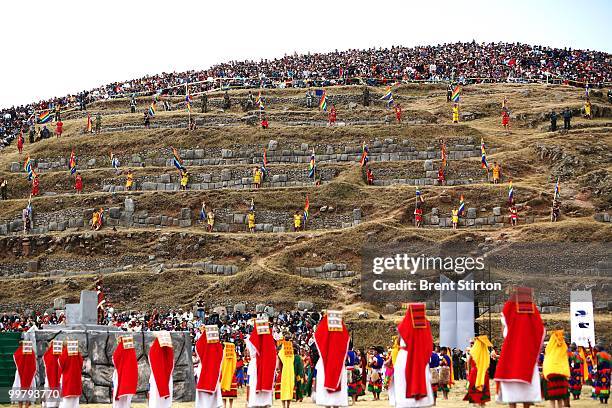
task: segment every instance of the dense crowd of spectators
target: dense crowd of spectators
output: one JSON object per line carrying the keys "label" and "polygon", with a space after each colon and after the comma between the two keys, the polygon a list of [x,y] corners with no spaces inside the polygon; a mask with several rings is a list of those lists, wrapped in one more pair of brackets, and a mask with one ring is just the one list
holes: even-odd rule
{"label": "dense crowd of spectators", "polygon": [[[57,106],[84,109],[88,103],[97,100],[137,94],[152,94],[160,92],[171,95],[185,94],[185,84],[194,83],[190,88],[191,94],[221,87],[298,87],[344,85],[363,81],[372,85],[398,81],[408,81],[507,82],[558,80],[563,82],[579,84],[588,82],[593,87],[612,81],[612,56],[608,53],[589,50],[561,49],[515,43],[482,43],[470,42],[429,46],[381,48],[287,55],[279,59],[254,61],[233,61],[212,66],[206,70],[157,74],[127,81],[111,83],[91,90],[21,106],[16,106],[0,111],[0,147],[11,142],[22,127],[32,121],[34,111],[54,110]],[[226,78],[222,83],[218,78]]]}

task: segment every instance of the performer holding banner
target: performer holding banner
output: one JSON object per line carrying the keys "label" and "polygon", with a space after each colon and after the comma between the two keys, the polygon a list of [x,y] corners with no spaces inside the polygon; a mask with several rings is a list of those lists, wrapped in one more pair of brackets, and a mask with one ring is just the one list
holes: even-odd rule
{"label": "performer holding banner", "polygon": [[281,341],[281,346],[278,355],[282,368],[280,374],[280,398],[283,408],[289,408],[290,403],[293,399],[296,381],[295,382],[294,352],[293,343],[289,340],[288,336],[285,336],[285,340]]}
{"label": "performer holding banner", "polygon": [[342,312],[329,310],[320,321],[314,333],[314,340],[320,357],[316,364],[315,395],[314,400],[317,405],[329,407],[343,407],[348,406],[348,379],[345,361],[349,346],[350,337],[342,317]]}
{"label": "performer holding banner", "polygon": [[529,404],[541,401],[540,378],[537,365],[541,347],[545,336],[545,329],[541,317],[533,299],[533,290],[529,288],[517,288],[505,305],[502,311],[502,319],[504,340],[495,373],[495,379],[498,383],[497,402],[510,403],[510,407],[515,407],[517,403]]}
{"label": "performer holding banner", "polygon": [[394,368],[394,396],[396,408],[419,407],[425,407],[434,405],[434,399],[429,366],[429,362],[433,349],[433,338],[431,332],[430,322],[426,319],[425,310],[425,305],[421,303],[410,303],[408,307],[405,316],[397,327],[400,338],[400,348],[398,352]]}
{"label": "performer holding banner", "polygon": [[169,332],[162,331],[157,333],[149,352],[149,363],[151,368],[151,372],[149,380],[149,408],[169,408],[172,406],[173,384],[174,356],[172,340]]}
{"label": "performer holding banner", "polygon": [[275,341],[271,333],[269,323],[267,319],[256,319],[254,327],[249,337],[246,341],[247,348],[251,359],[248,366],[247,407],[264,407],[271,406],[273,402],[273,389],[277,360]]}
{"label": "performer holding banner", "polygon": [[198,377],[198,381],[196,385],[196,393],[195,408],[219,408],[223,406],[220,383],[221,377],[221,368],[224,354],[223,347],[220,342],[218,326],[214,325],[207,325],[200,328],[204,330],[196,343],[196,352],[200,361]]}
{"label": "performer holding banner", "polygon": [[16,396],[12,396],[11,400],[14,402],[18,402],[19,408],[23,407],[25,401],[25,406],[29,407],[33,401],[35,403],[35,398],[27,396],[27,391],[33,391],[36,387],[36,382],[35,377],[37,370],[37,362],[32,341],[21,341],[20,345],[14,353],[13,358],[16,368],[15,376],[13,384],[13,391],[19,391]]}
{"label": "performer holding banner", "polygon": [[61,374],[61,401],[59,405],[60,408],[78,408],[80,397],[82,393],[82,378],[83,358],[79,350],[79,344],[78,340],[67,340],[58,361]]}
{"label": "performer holding banner", "polygon": [[238,383],[236,374],[237,362],[236,348],[234,343],[226,342],[224,345],[224,355],[221,370],[221,388],[222,396],[225,401],[229,401],[230,408],[233,406],[233,402],[237,397],[237,393]]}
{"label": "performer holding banner", "polygon": [[[45,368],[45,388],[52,391],[57,390],[59,393],[60,385],[60,381],[61,373],[59,363],[59,358],[63,350],[63,343],[59,340],[52,340],[43,356],[43,360]],[[43,408],[56,408],[59,404],[58,400],[51,395],[42,401]]]}
{"label": "performer holding banner", "polygon": [[117,338],[118,344],[113,354],[112,359],[114,369],[112,378],[113,388],[113,408],[130,408],[132,397],[136,394],[138,382],[138,365],[133,336],[121,336]]}

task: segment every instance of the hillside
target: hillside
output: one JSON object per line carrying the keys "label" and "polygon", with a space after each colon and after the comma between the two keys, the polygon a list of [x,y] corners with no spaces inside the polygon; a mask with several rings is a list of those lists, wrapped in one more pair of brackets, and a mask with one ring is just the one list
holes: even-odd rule
{"label": "hillside", "polygon": [[[467,245],[472,249],[504,259],[517,255],[511,245],[520,245],[518,255],[526,265],[551,264],[546,280],[510,266],[496,268],[492,277],[507,286],[526,283],[535,287],[541,305],[556,313],[568,309],[570,289],[592,289],[600,323],[609,321],[610,261],[612,186],[611,177],[612,109],[601,92],[591,91],[594,119],[582,118],[583,94],[580,89],[559,85],[480,84],[463,88],[460,124],[451,124],[451,108],[442,85],[401,85],[394,90],[394,98],[403,108],[402,124],[396,124],[394,113],[379,100],[385,89],[371,87],[372,105],[362,106],[362,87],[334,87],[327,90],[338,111],[338,123],[327,127],[327,114],[306,106],[303,90],[264,90],[270,130],[249,124],[258,112],[244,112],[240,105],[247,97],[247,90],[230,91],[231,109],[220,109],[223,93],[209,93],[209,112],[201,113],[198,97],[192,103],[197,129],[188,132],[184,97],[166,97],[173,109],[165,112],[160,105],[149,130],[142,127],[142,115],[152,98],[138,98],[136,114],[129,113],[129,99],[100,100],[87,107],[92,116],[102,114],[101,134],[84,134],[86,112],[75,111],[64,114],[64,136],[26,144],[21,155],[14,144],[0,153],[0,178],[7,178],[9,199],[0,203],[0,296],[2,309],[47,308],[58,295],[76,301],[80,290],[92,287],[95,276],[103,276],[110,303],[121,309],[191,307],[200,296],[211,306],[240,303],[269,303],[279,308],[294,308],[299,300],[311,301],[318,307],[342,307],[356,319],[359,311],[398,317],[398,306],[362,300],[360,285],[364,246],[436,244],[448,247]],[[28,236],[30,254],[26,254],[20,218],[31,191],[23,165],[26,153],[38,164],[41,194],[33,199],[34,229]],[[575,250],[599,244],[596,254],[567,272],[549,262],[554,253],[543,253],[542,243],[559,243],[552,251]],[[548,116],[552,109],[559,113],[568,106],[574,114],[571,131],[550,132]],[[488,163],[502,164],[502,184],[493,185],[480,165],[480,139],[485,140]],[[172,165],[172,146],[178,149],[191,178],[188,191],[178,191],[179,175]],[[270,175],[259,190],[251,188],[252,168],[260,166],[265,148]],[[84,194],[74,194],[74,180],[67,168],[71,151],[75,152],[84,182]],[[197,221],[202,201],[215,210],[216,228],[210,233]],[[302,210],[308,195],[311,213],[305,231],[292,232],[293,214]],[[441,140],[445,141],[449,154],[446,186],[437,184]],[[363,141],[368,144],[375,183],[368,186],[360,161]],[[519,212],[518,227],[509,225],[507,194],[511,179]],[[556,179],[561,185],[561,220],[551,224],[550,211]],[[450,228],[449,216],[463,194],[467,210],[457,231]],[[424,226],[415,229],[413,215],[417,186],[424,198]],[[87,223],[94,208],[104,207],[106,224],[100,231],[91,231]],[[503,98],[507,98],[511,114],[509,135],[501,126],[500,108]],[[316,152],[319,187],[308,178],[307,169],[312,150]],[[256,233],[248,233],[245,218],[252,200],[255,205]],[[136,191],[123,191],[128,169],[133,171]],[[111,150],[122,162],[118,172],[109,164]],[[493,303],[499,304],[506,296],[497,292]],[[597,326],[609,333],[608,322]]]}

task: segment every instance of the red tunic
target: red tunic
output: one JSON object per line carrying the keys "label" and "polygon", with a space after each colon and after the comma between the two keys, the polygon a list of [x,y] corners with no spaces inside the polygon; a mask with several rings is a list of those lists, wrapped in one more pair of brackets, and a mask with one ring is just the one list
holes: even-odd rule
{"label": "red tunic", "polygon": [[75,179],[75,189],[79,192],[81,192],[83,187],[83,183],[82,178],[79,174]]}
{"label": "red tunic", "polygon": [[324,386],[328,391],[335,392],[341,389],[342,370],[344,370],[344,364],[349,344],[350,337],[346,326],[342,323],[342,331],[330,331],[328,327],[328,320],[326,314],[318,324],[314,336],[315,342],[322,360],[325,373],[325,382]]}
{"label": "red tunic", "polygon": [[223,361],[223,347],[220,342],[208,343],[206,332],[203,332],[196,344],[196,351],[201,363],[201,370],[197,385],[197,390],[209,393],[214,393],[218,386],[221,376],[221,365]]}
{"label": "red tunic", "polygon": [[174,353],[172,347],[161,347],[158,338],[155,338],[151,346],[149,353],[149,360],[151,369],[160,398],[166,398],[170,396],[169,382],[174,368]]}
{"label": "red tunic", "polygon": [[60,382],[61,370],[59,364],[59,354],[53,354],[53,350],[52,343],[50,343],[48,348],[43,357],[43,361],[45,366],[46,384],[45,386],[50,389],[60,389]]}
{"label": "red tunic", "polygon": [[68,350],[65,345],[62,352],[58,360],[61,372],[61,397],[80,397],[82,393],[82,379],[81,375],[83,366],[83,359],[80,353],[73,355],[68,355]]}
{"label": "red tunic", "polygon": [[135,395],[137,390],[138,378],[138,364],[135,348],[125,349],[121,340],[113,354],[112,361],[116,371],[117,371],[117,388],[115,391],[115,399],[118,399],[123,396],[128,395]]}
{"label": "red tunic", "polygon": [[25,354],[23,352],[23,347],[20,346],[15,352],[13,356],[17,371],[19,375],[20,383],[20,387],[23,389],[30,389],[32,385],[33,380],[37,370],[37,366],[36,357],[33,352]]}
{"label": "red tunic", "polygon": [[256,350],[257,366],[256,365],[257,372],[256,391],[273,391],[273,386],[277,360],[276,347],[272,334],[257,334],[257,328],[255,327],[251,333],[248,341],[253,345]]}
{"label": "red tunic", "polygon": [[433,338],[431,332],[430,322],[425,318],[425,308],[424,304],[415,304],[409,305],[404,318],[398,326],[398,331],[403,340],[406,345],[407,357],[405,369],[406,383],[406,398],[421,399],[427,397],[428,393],[427,382],[425,376],[425,369],[428,365],[433,349]]}

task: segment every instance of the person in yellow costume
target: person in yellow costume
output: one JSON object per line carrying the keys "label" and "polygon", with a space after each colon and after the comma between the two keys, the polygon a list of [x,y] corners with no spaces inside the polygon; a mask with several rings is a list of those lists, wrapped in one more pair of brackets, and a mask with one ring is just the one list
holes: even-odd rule
{"label": "person in yellow costume", "polygon": [[569,384],[570,370],[568,356],[568,348],[564,338],[564,334],[563,330],[556,330],[551,333],[548,343],[545,349],[542,374],[544,379],[543,390],[544,399],[549,401],[552,408],[556,407],[560,408],[564,406],[564,401],[569,402]]}
{"label": "person in yellow costume", "polygon": [[208,232],[212,232],[214,227],[215,219],[214,209],[211,209],[207,214],[207,230]]}
{"label": "person in yellow costume", "polygon": [[490,402],[491,398],[489,383],[489,373],[490,357],[489,348],[493,346],[486,335],[475,337],[474,343],[470,350],[468,360],[468,367],[469,371],[468,378],[468,390],[466,395],[463,400],[480,406],[484,406],[486,402]]}
{"label": "person in yellow costume", "polygon": [[501,166],[496,162],[495,161],[492,169],[493,181],[494,184],[499,184],[501,176]]}
{"label": "person in yellow costume", "polygon": [[189,181],[189,175],[187,171],[186,170],[181,173],[181,177],[180,184],[181,190],[187,190],[187,186]]}
{"label": "person in yellow costume", "polygon": [[585,116],[585,118],[590,119],[592,118],[591,107],[592,109],[591,103],[589,99],[587,99],[584,106]]}
{"label": "person in yellow costume", "polygon": [[128,172],[126,178],[126,182],[125,187],[126,191],[131,191],[133,187],[133,174],[131,170],[128,170]]}
{"label": "person in yellow costume", "polygon": [[458,123],[459,121],[459,106],[456,102],[454,105],[453,103],[452,111],[453,123]]}
{"label": "person in yellow costume", "polygon": [[250,211],[247,216],[249,233],[250,232],[253,233],[255,232],[255,215],[254,211]]}
{"label": "person in yellow costume", "polygon": [[254,188],[258,189],[261,185],[262,173],[261,169],[258,168],[254,170],[253,179]]}
{"label": "person in yellow costume", "polygon": [[452,227],[453,229],[457,229],[458,225],[458,220],[459,218],[458,213],[458,209],[453,209],[451,212]]}
{"label": "person in yellow costume", "polygon": [[281,342],[281,346],[278,353],[278,357],[282,367],[280,374],[280,398],[283,408],[289,408],[294,396],[295,382],[294,355],[293,345],[289,337],[285,336],[285,340]]}
{"label": "person in yellow costume", "polygon": [[237,357],[235,349],[235,344],[226,342],[224,344],[224,355],[221,367],[221,384],[220,382],[224,406],[226,408],[229,402],[229,408],[233,408],[233,403],[237,396],[237,380],[236,375]]}
{"label": "person in yellow costume", "polygon": [[303,216],[301,212],[298,209],[294,215],[294,231],[299,231],[302,227],[302,220]]}

